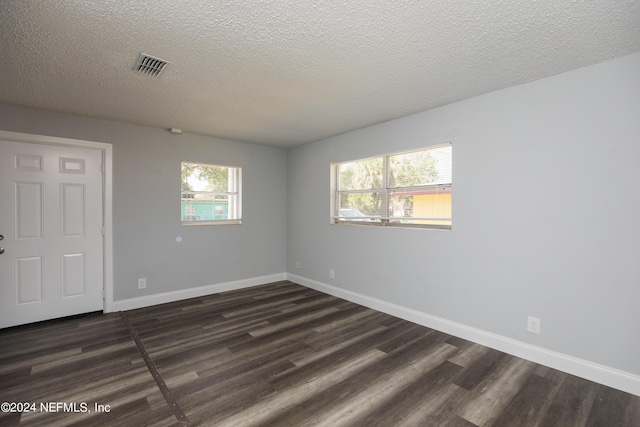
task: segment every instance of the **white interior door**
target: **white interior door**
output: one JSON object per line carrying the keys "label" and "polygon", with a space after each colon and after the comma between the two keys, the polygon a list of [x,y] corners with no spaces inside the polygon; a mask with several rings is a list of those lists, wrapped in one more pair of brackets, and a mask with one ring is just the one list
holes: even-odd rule
{"label": "white interior door", "polygon": [[3,237],[0,245],[0,328],[94,311],[103,310],[103,189],[102,150],[71,146],[60,146],[3,141],[0,144],[0,233]]}

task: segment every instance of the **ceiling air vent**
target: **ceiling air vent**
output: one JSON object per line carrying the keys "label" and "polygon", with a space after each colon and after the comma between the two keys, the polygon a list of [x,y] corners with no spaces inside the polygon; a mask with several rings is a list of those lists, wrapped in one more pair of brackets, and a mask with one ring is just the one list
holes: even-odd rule
{"label": "ceiling air vent", "polygon": [[134,70],[141,73],[152,76],[158,76],[162,72],[166,65],[171,62],[165,60],[142,53],[141,53],[135,65]]}

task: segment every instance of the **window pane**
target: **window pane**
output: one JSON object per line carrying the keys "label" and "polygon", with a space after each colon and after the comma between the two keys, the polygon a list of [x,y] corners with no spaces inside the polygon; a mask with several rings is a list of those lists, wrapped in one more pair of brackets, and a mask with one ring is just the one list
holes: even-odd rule
{"label": "window pane", "polygon": [[391,221],[397,223],[432,225],[451,225],[451,190],[450,186],[435,186],[421,191],[401,192],[392,192],[389,200]]}
{"label": "window pane", "polygon": [[451,183],[451,146],[446,146],[437,148],[393,155],[389,157],[389,188],[408,187],[418,186],[436,183]]}
{"label": "window pane", "polygon": [[215,196],[208,194],[198,194],[196,199],[182,199],[182,221],[208,221],[219,220],[236,219],[229,216],[229,201],[230,197],[226,196],[225,197]]}
{"label": "window pane", "polygon": [[229,191],[230,183],[233,184],[233,179],[230,180],[230,176],[236,168],[220,166],[182,162],[182,184],[183,191],[188,189],[215,192],[225,192]]}
{"label": "window pane", "polygon": [[381,198],[379,193],[348,193],[339,195],[339,210],[338,215],[342,217],[351,217],[355,218],[360,217],[373,217],[380,216]]}
{"label": "window pane", "polygon": [[367,159],[339,164],[339,183],[338,181],[339,190],[368,190],[381,188],[383,184],[382,174],[383,164],[382,158]]}

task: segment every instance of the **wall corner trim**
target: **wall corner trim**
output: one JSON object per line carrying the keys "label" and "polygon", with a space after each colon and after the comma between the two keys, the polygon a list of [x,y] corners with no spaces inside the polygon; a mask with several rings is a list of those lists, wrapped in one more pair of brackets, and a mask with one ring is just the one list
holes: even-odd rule
{"label": "wall corner trim", "polygon": [[192,298],[209,295],[222,292],[234,290],[271,283],[286,280],[286,273],[275,274],[244,279],[207,285],[191,288],[149,295],[133,298],[123,300],[113,301],[111,308],[113,312],[130,310]]}
{"label": "wall corner trim", "polygon": [[496,350],[552,368],[632,394],[640,396],[640,376],[613,368],[535,346],[519,341],[421,312],[351,291],[293,274],[287,272],[286,279],[295,283],[395,316],[399,318],[477,343]]}

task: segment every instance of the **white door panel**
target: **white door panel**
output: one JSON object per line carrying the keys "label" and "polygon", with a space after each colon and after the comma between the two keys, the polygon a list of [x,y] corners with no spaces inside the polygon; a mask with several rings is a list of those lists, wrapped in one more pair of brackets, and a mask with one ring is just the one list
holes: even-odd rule
{"label": "white door panel", "polygon": [[5,252],[0,255],[0,328],[99,310],[103,310],[103,207],[102,150],[71,146],[60,146],[0,141],[0,234],[5,237],[0,243]]}

